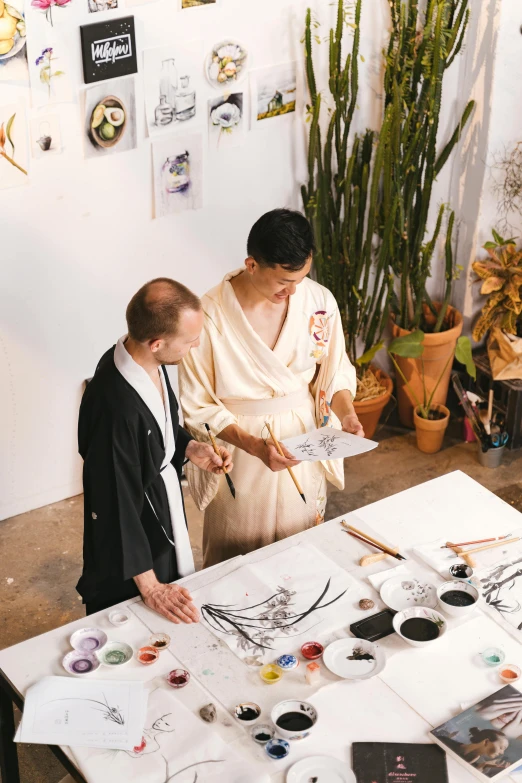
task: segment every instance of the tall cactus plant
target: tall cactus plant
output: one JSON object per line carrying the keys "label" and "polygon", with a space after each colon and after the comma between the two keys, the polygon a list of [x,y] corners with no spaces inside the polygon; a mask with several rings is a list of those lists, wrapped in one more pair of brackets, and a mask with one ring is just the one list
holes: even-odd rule
{"label": "tall cactus plant", "polygon": [[443,80],[445,74],[462,48],[469,20],[469,0],[426,0],[424,14],[419,7],[419,0],[389,0],[392,28],[386,59],[385,80],[385,121],[389,123],[389,132],[381,137],[384,161],[383,189],[380,210],[379,231],[382,242],[389,243],[389,259],[398,284],[394,304],[397,325],[410,330],[423,326],[423,312],[427,305],[435,317],[435,331],[443,329],[454,273],[451,237],[455,215],[449,217],[445,267],[446,289],[441,309],[436,310],[426,290],[426,283],[431,273],[431,262],[442,225],[445,206],[441,204],[431,240],[425,240],[434,181],[446,163],[472,113],[474,101],[468,103],[449,141],[437,156],[437,147]]}
{"label": "tall cactus plant", "polygon": [[[389,273],[389,241],[381,243],[374,264],[372,243],[380,211],[380,182],[385,162],[382,148],[377,145],[373,130],[349,139],[359,86],[358,69],[362,0],[356,0],[351,51],[343,58],[343,39],[347,30],[343,0],[338,0],[336,26],[329,33],[329,86],[330,100],[325,101],[316,84],[313,56],[314,24],[309,8],[306,17],[305,47],[306,69],[310,102],[308,106],[310,125],[308,156],[308,185],[301,187],[305,211],[313,226],[316,240],[315,269],[318,280],[332,291],[339,304],[348,353],[355,364],[357,357],[357,339],[362,338],[363,355],[359,361],[362,366],[369,362],[377,349],[386,322],[391,291],[391,277]],[[323,102],[331,105],[323,144],[321,120],[326,113]],[[390,121],[385,120],[385,133]]]}

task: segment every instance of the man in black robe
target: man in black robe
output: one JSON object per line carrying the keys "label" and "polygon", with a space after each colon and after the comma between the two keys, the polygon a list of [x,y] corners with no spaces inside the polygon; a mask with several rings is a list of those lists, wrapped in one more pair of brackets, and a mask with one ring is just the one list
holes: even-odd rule
{"label": "man in black robe", "polygon": [[191,348],[198,347],[203,318],[200,300],[181,284],[164,277],[149,282],[135,294],[127,308],[128,334],[102,357],[83,397],[79,419],[79,451],[84,460],[84,569],[77,586],[89,615],[140,594],[147,605],[174,622],[194,622],[200,618],[186,588],[169,583],[193,572],[194,568],[180,484],[181,468],[187,459],[202,469],[217,473],[232,467],[230,454],[222,447],[218,458],[210,444],[196,442],[179,424],[177,400],[172,390],[164,365],[178,364]]}

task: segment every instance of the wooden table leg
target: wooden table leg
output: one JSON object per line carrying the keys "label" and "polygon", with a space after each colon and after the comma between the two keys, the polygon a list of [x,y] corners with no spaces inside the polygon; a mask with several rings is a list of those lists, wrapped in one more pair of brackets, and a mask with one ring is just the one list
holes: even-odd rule
{"label": "wooden table leg", "polygon": [[20,783],[19,768],[17,752],[17,747],[13,740],[15,732],[15,728],[13,706],[11,699],[0,683],[0,764],[1,780],[7,783]]}

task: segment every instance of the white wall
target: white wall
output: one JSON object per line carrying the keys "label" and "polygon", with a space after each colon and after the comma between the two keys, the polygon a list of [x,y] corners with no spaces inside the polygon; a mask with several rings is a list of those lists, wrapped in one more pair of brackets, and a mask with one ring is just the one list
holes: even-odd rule
{"label": "white wall", "polygon": [[[138,149],[97,160],[83,161],[80,107],[78,103],[58,107],[65,150],[60,156],[32,161],[30,186],[0,192],[0,519],[76,494],[81,491],[81,461],[76,452],[76,425],[83,380],[91,375],[100,356],[125,331],[124,312],[129,298],[144,281],[161,274],[176,277],[201,294],[243,261],[248,230],[260,214],[276,206],[300,207],[299,184],[306,179],[305,134],[308,127],[298,118],[247,133],[244,147],[206,156],[204,209],[152,221],[151,147],[145,131],[140,73],[136,76],[138,115]],[[307,0],[221,0],[221,6],[175,12],[175,0],[162,0],[134,9],[139,48],[202,38],[204,51],[225,36],[236,38],[249,48],[254,68],[302,57],[301,43]],[[380,53],[388,21],[386,0],[365,0],[363,13],[361,79],[357,128],[378,127],[380,110],[377,96],[382,68]],[[458,88],[464,65],[459,61],[451,72],[443,136],[468,96]],[[101,19],[77,12],[84,0],[71,0],[76,6],[76,19],[67,34],[80,89],[79,23]],[[322,24],[318,34],[324,39],[335,9],[325,0],[316,0],[313,5]],[[9,103],[21,96],[29,100],[29,92],[0,82],[0,103]],[[451,189],[450,173],[439,185],[434,201],[446,200]],[[324,42],[317,52],[324,65],[327,47]],[[465,58],[476,51],[470,42]],[[324,82],[325,70],[317,75]]]}

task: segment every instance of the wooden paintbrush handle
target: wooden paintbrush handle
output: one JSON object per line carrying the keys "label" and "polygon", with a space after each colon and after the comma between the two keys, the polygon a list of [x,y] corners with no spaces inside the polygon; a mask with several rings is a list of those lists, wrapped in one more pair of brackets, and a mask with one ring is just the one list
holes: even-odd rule
{"label": "wooden paintbrush handle", "polygon": [[[265,422],[267,428],[269,432],[271,438],[276,448],[281,456],[286,459],[285,455],[279,443],[275,437],[269,423]],[[300,495],[304,497],[304,493],[291,467],[286,467]]]}
{"label": "wooden paintbrush handle", "polygon": [[388,557],[388,553],[374,553],[376,554],[367,555],[362,557],[359,562],[359,565],[363,567],[368,566],[376,562],[378,562]]}
{"label": "wooden paintbrush handle", "polygon": [[[220,452],[214,437],[211,432],[209,428],[206,430],[211,441],[213,448],[214,451],[219,458],[222,459]],[[227,474],[227,468],[223,465],[222,469],[225,474]]]}
{"label": "wooden paintbrush handle", "polygon": [[342,523],[345,528],[354,532],[362,536],[372,543],[373,543],[385,550],[388,553],[394,556],[398,554],[398,549],[393,549],[382,542],[372,537],[368,534],[348,524],[343,520]]}
{"label": "wooden paintbrush handle", "polygon": [[[506,540],[483,546],[463,552],[462,549],[459,553],[462,557],[465,553],[466,555],[473,554],[491,549],[497,547],[502,546],[516,542],[522,539],[518,537],[516,538],[506,539]],[[455,549],[460,549],[459,547]]]}

